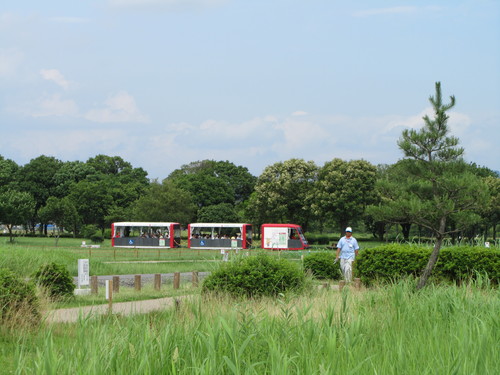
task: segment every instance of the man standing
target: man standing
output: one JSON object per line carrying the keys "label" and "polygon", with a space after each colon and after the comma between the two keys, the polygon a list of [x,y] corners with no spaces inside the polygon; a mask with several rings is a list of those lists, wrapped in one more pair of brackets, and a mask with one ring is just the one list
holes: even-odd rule
{"label": "man standing", "polygon": [[355,258],[358,254],[359,248],[357,241],[352,235],[352,227],[347,227],[345,231],[346,235],[341,238],[337,245],[336,262],[340,257],[340,265],[344,278],[348,282],[352,282],[352,264]]}

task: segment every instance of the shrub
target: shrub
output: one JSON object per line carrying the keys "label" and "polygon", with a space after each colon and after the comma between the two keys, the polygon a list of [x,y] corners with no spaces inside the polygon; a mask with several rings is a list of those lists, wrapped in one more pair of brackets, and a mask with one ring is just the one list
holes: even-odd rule
{"label": "shrub", "polygon": [[33,276],[35,283],[46,290],[51,298],[56,299],[63,297],[73,296],[75,286],[73,279],[70,275],[68,270],[62,265],[54,263],[50,263],[42,266],[39,269]]}
{"label": "shrub", "polygon": [[102,243],[104,241],[104,237],[102,235],[101,231],[97,231],[88,238],[94,243]]}
{"label": "shrub", "polygon": [[82,227],[80,232],[82,237],[90,239],[91,236],[98,232],[98,228],[96,225],[92,224],[89,224]]}
{"label": "shrub", "polygon": [[10,270],[3,267],[0,271],[0,321],[2,325],[9,325],[16,327],[20,324],[37,324],[40,320],[39,303],[34,285],[24,281]]}
{"label": "shrub", "polygon": [[[427,264],[432,248],[413,245],[406,245],[392,244],[367,249],[360,252],[355,264],[355,271],[365,284],[375,280],[390,281],[403,277],[411,275],[418,277]],[[499,250],[465,246],[455,246],[441,249],[438,261],[433,270],[433,278],[441,279],[456,282],[475,277],[477,273],[486,274],[492,282],[498,284],[500,277],[500,254]]]}
{"label": "shrub", "polygon": [[305,277],[299,266],[285,259],[278,258],[262,253],[255,256],[240,257],[230,262],[224,262],[204,280],[202,290],[204,293],[209,292],[220,292],[227,293],[233,296],[245,296],[250,297],[273,296],[290,291],[298,291],[302,290],[305,284]]}
{"label": "shrub", "polygon": [[334,263],[335,259],[335,252],[317,252],[304,257],[304,270],[311,270],[313,276],[317,278],[324,279],[331,279],[336,280],[340,279],[342,275],[340,271],[339,263]]}

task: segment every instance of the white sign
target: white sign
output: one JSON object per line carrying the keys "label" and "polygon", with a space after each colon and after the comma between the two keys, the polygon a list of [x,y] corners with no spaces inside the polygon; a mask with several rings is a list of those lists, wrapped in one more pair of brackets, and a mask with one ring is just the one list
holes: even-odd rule
{"label": "white sign", "polygon": [[105,280],[105,299],[108,300],[109,300],[110,292],[110,280]]}
{"label": "white sign", "polygon": [[263,234],[264,238],[265,248],[275,248],[282,249],[288,247],[288,232],[286,228],[276,227],[266,227]]}
{"label": "white sign", "polygon": [[89,274],[89,259],[78,259],[78,287],[85,285],[90,285]]}

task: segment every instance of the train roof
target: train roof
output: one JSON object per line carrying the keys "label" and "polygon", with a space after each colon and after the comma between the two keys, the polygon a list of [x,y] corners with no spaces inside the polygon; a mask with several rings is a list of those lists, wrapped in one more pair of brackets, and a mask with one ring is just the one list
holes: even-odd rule
{"label": "train roof", "polygon": [[246,225],[250,225],[252,224],[242,223],[192,223],[188,225],[191,227],[200,227],[209,228],[216,227],[214,228],[231,227],[240,227]]}
{"label": "train roof", "polygon": [[116,222],[112,224],[115,226],[131,226],[152,227],[162,227],[169,226],[172,224],[180,224],[176,222]]}

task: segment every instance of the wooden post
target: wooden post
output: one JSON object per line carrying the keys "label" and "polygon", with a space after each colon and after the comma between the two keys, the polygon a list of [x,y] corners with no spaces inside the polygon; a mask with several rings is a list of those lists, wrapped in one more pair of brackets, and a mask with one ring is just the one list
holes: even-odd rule
{"label": "wooden post", "polygon": [[198,271],[193,271],[192,274],[192,286],[194,287],[198,287],[199,278],[198,277]]}
{"label": "wooden post", "polygon": [[119,280],[120,280],[119,276],[113,276],[113,292],[115,293],[119,293]]}
{"label": "wooden post", "polygon": [[141,289],[141,275],[135,275],[134,280],[134,286],[136,291],[140,291]]}
{"label": "wooden post", "polygon": [[95,276],[91,276],[91,293],[94,294],[98,294],[98,280],[97,276],[93,275]]}
{"label": "wooden post", "polygon": [[161,274],[155,274],[154,279],[154,289],[156,290],[160,290],[161,286]]}
{"label": "wooden post", "polygon": [[361,289],[361,282],[360,278],[354,278],[354,284],[356,289],[359,290]]}
{"label": "wooden post", "polygon": [[345,286],[346,283],[345,280],[340,280],[339,283],[339,291],[343,291],[342,290]]}
{"label": "wooden post", "polygon": [[180,272],[175,272],[174,275],[173,284],[173,288],[175,289],[179,289],[180,283]]}
{"label": "wooden post", "polygon": [[112,312],[112,308],[113,292],[113,280],[109,280],[109,288],[108,292],[109,292],[108,307],[108,311],[111,315]]}

